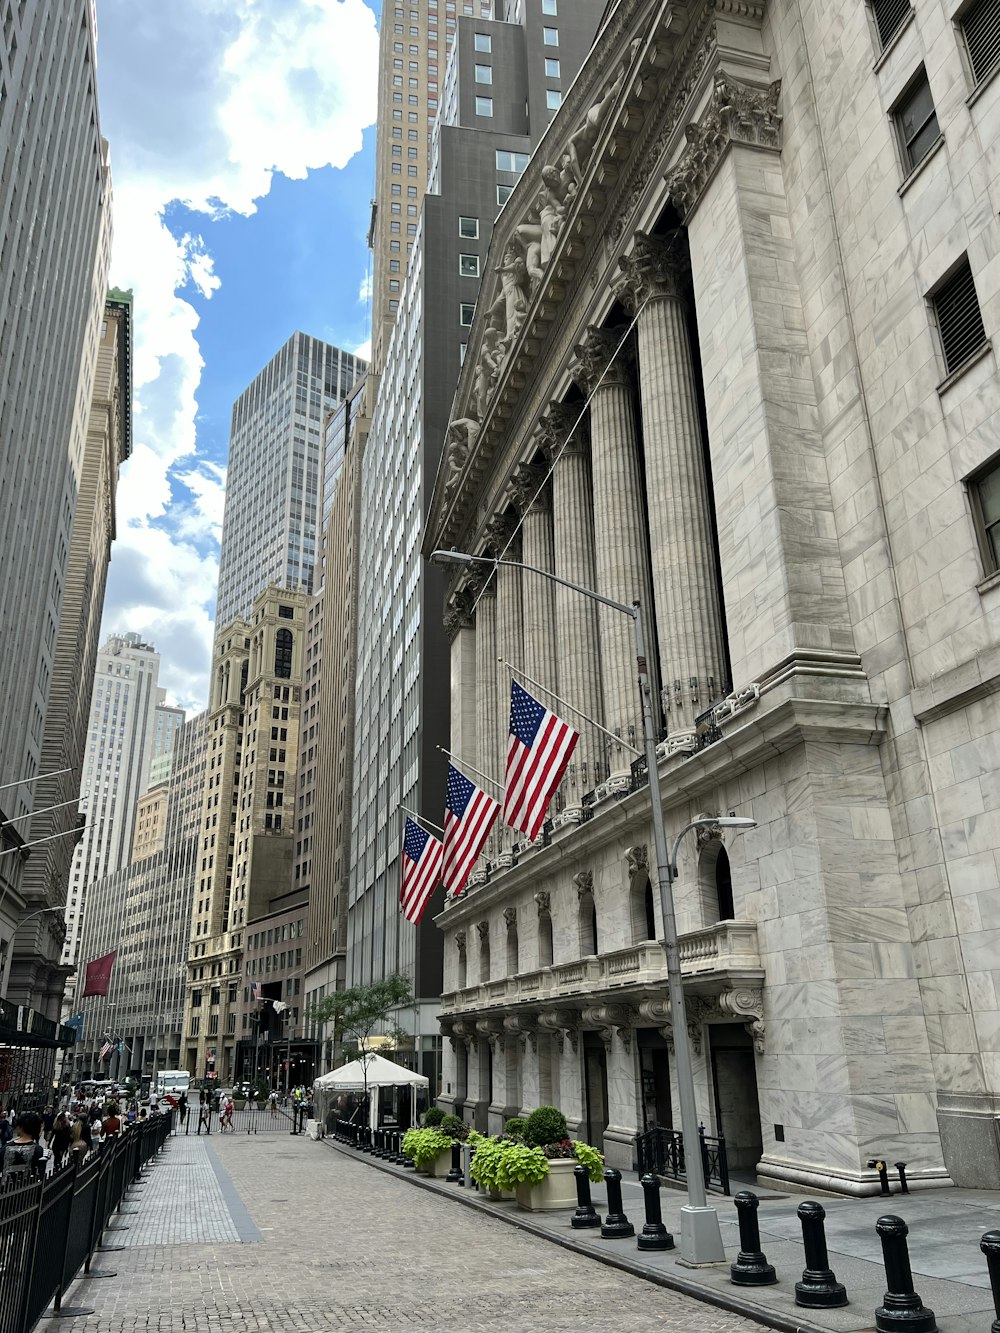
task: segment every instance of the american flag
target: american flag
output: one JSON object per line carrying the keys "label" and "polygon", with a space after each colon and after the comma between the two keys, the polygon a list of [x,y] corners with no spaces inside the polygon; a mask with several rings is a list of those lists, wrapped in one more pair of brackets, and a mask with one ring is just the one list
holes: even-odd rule
{"label": "american flag", "polygon": [[106,1037],[99,1051],[99,1063],[103,1062],[114,1048],[114,1043],[110,1038]]}
{"label": "american flag", "polygon": [[474,863],[482,848],[500,812],[500,805],[455,768],[449,764],[444,828],[442,877],[446,891],[455,898],[463,891]]}
{"label": "american flag", "polygon": [[505,779],[504,820],[511,827],[524,833],[533,841],[541,829],[550,799],[560,782],[579,738],[579,733],[538,702],[513,680]]}
{"label": "american flag", "polygon": [[404,841],[402,857],[402,879],[400,895],[401,909],[405,918],[415,925],[420,921],[427,903],[437,883],[441,877],[443,856],[443,846],[440,840],[431,835],[407,817],[405,824]]}
{"label": "american flag", "polygon": [[252,982],[249,989],[250,999],[253,1000],[259,1000],[261,998],[261,983],[257,982]]}

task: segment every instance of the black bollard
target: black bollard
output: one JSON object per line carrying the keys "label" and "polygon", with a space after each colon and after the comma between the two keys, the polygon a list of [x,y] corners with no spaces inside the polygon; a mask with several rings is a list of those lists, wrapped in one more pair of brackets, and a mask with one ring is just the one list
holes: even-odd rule
{"label": "black bollard", "polygon": [[637,1239],[637,1249],[645,1251],[662,1251],[674,1248],[674,1239],[663,1224],[660,1197],[660,1183],[656,1174],[646,1173],[641,1178],[640,1183],[644,1192],[645,1216],[645,1224]]}
{"label": "black bollard", "polygon": [[571,1227],[578,1229],[600,1226],[600,1219],[593,1206],[591,1195],[590,1182],[588,1169],[579,1162],[574,1168],[574,1173],[578,1202],[578,1206],[571,1220]]}
{"label": "black bollard", "polygon": [[799,1205],[797,1213],[801,1223],[806,1264],[801,1281],[795,1284],[795,1304],[809,1308],[827,1308],[843,1306],[848,1303],[846,1288],[836,1280],[835,1274],[829,1267],[824,1225],[825,1211],[821,1205],[810,1200]]}
{"label": "black bollard", "polygon": [[991,1324],[991,1333],[1000,1333],[1000,1230],[990,1230],[981,1237],[980,1247],[987,1259],[987,1263],[995,1309],[997,1317]]}
{"label": "black bollard", "polygon": [[905,1171],[907,1163],[902,1161],[898,1161],[893,1164],[898,1169],[901,1191],[901,1193],[908,1194],[909,1192]]}
{"label": "black bollard", "polygon": [[453,1141],[451,1151],[451,1168],[444,1179],[451,1183],[462,1183],[463,1177],[461,1158],[461,1144],[457,1141]]}
{"label": "black bollard", "polygon": [[888,1178],[887,1165],[884,1160],[874,1159],[868,1159],[867,1163],[868,1169],[876,1169],[878,1173],[880,1181],[880,1188],[882,1196],[891,1196],[891,1191]]}
{"label": "black bollard", "polygon": [[634,1228],[623,1212],[621,1182],[621,1172],[616,1169],[605,1169],[604,1176],[608,1200],[608,1212],[604,1222],[601,1226],[601,1238],[626,1238],[634,1235]]}
{"label": "black bollard", "polygon": [[886,1275],[887,1287],[882,1306],[875,1311],[875,1325],[879,1333],[893,1333],[897,1330],[906,1330],[910,1333],[937,1333],[938,1328],[933,1311],[924,1307],[919,1296],[914,1290],[907,1243],[908,1226],[903,1219],[895,1215],[883,1215],[876,1223],[876,1230],[881,1240]]}
{"label": "black bollard", "polygon": [[731,1266],[731,1281],[737,1285],[770,1285],[777,1281],[775,1269],[767,1260],[761,1249],[757,1211],[759,1204],[759,1198],[751,1191],[740,1191],[734,1196],[733,1203],[737,1209],[740,1235],[740,1250],[737,1260]]}

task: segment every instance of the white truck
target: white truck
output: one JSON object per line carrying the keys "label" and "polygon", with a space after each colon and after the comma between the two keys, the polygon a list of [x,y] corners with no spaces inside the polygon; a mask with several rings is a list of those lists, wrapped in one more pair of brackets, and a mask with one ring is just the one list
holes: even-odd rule
{"label": "white truck", "polygon": [[157,1099],[170,1097],[175,1100],[183,1093],[188,1093],[190,1086],[190,1074],[185,1070],[162,1070],[156,1071],[150,1090],[150,1096]]}

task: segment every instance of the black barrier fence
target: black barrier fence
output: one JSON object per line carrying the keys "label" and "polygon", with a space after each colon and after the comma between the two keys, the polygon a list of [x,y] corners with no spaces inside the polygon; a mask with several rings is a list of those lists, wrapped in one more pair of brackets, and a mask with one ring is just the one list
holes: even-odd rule
{"label": "black barrier fence", "polygon": [[126,1192],[152,1157],[161,1149],[171,1129],[171,1116],[165,1116],[131,1127],[104,1142],[81,1162],[79,1154],[71,1154],[71,1160],[44,1179],[20,1171],[0,1183],[0,1267],[4,1279],[0,1284],[0,1333],[28,1333],[51,1304],[55,1313],[70,1313],[62,1303],[67,1289],[83,1268],[87,1272],[115,1210],[120,1207]]}
{"label": "black barrier fence", "polygon": [[296,1123],[304,1132],[305,1116],[299,1113],[305,1110],[290,1103],[287,1107],[273,1106],[268,1100],[258,1102],[248,1102],[236,1104],[230,1117],[224,1117],[220,1108],[213,1109],[210,1104],[189,1103],[183,1126],[178,1126],[179,1131],[187,1135],[224,1134],[251,1135],[281,1131],[288,1133]]}
{"label": "black barrier fence", "polygon": [[[648,1173],[679,1182],[686,1180],[686,1173],[682,1133],[671,1128],[655,1127],[636,1136],[636,1168],[640,1177]],[[705,1134],[704,1125],[698,1131],[706,1187],[709,1191],[729,1195],[730,1187],[726,1144],[724,1136],[712,1137]]]}

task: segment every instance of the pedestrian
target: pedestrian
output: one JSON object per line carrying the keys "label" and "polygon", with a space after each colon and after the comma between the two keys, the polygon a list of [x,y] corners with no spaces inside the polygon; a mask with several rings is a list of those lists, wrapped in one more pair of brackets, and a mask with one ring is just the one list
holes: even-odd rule
{"label": "pedestrian", "polygon": [[3,1178],[6,1180],[15,1175],[38,1174],[44,1170],[45,1152],[39,1141],[43,1126],[42,1118],[34,1112],[26,1112],[16,1118],[12,1137],[3,1149],[2,1168]]}
{"label": "pedestrian", "polygon": [[0,1107],[0,1151],[11,1138],[13,1134],[13,1127],[6,1109]]}
{"label": "pedestrian", "polygon": [[81,1162],[92,1149],[93,1145],[90,1122],[88,1116],[82,1115],[77,1118],[72,1128],[71,1136],[70,1151],[78,1155]]}
{"label": "pedestrian", "polygon": [[278,1114],[277,1101],[278,1103],[278,1095],[276,1091],[272,1090],[269,1095],[268,1101],[269,1103],[269,1109],[271,1118],[276,1118]]}
{"label": "pedestrian", "polygon": [[62,1166],[70,1149],[72,1138],[72,1126],[66,1113],[61,1111],[55,1119],[51,1145],[56,1169]]}
{"label": "pedestrian", "polygon": [[45,1107],[42,1116],[42,1122],[44,1141],[47,1147],[50,1145],[54,1126],[55,1116],[55,1108],[50,1104]]}
{"label": "pedestrian", "polygon": [[234,1133],[232,1120],[234,1109],[234,1104],[228,1093],[222,1103],[220,1114],[220,1133],[228,1129]]}
{"label": "pedestrian", "polygon": [[120,1133],[122,1127],[117,1105],[113,1102],[108,1105],[102,1127],[104,1136],[110,1138],[116,1138]]}
{"label": "pedestrian", "polygon": [[177,1107],[179,1114],[180,1124],[185,1124],[188,1112],[187,1092],[181,1092],[177,1103]]}

